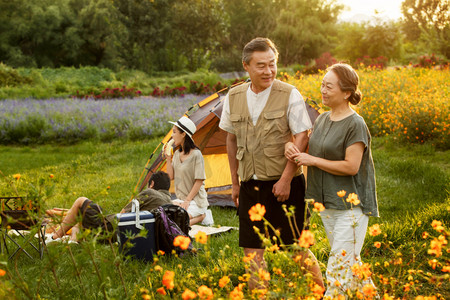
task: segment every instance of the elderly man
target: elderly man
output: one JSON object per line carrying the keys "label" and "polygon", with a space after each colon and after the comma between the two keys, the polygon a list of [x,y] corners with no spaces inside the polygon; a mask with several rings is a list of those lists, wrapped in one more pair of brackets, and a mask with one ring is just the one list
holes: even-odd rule
{"label": "elderly man", "polygon": [[[257,288],[257,277],[253,275],[261,268],[266,268],[264,257],[264,245],[253,227],[257,227],[261,233],[265,233],[263,221],[254,222],[250,219],[249,210],[258,203],[264,206],[266,211],[264,217],[279,231],[281,240],[277,239],[277,243],[287,245],[295,243],[297,237],[293,232],[282,206],[284,204],[288,207],[294,206],[296,223],[300,227],[304,224],[305,206],[304,196],[305,192],[305,179],[299,168],[284,157],[284,145],[291,140],[300,151],[305,151],[308,143],[308,131],[312,126],[302,96],[294,86],[276,80],[278,52],[273,42],[266,38],[255,38],[244,47],[242,56],[243,66],[250,76],[251,82],[232,88],[225,99],[219,127],[227,132],[227,149],[232,179],[232,198],[238,209],[240,225],[239,236],[239,245],[244,248],[245,256],[254,256],[250,271],[252,276],[249,282],[250,289]],[[311,252],[308,257],[314,262],[311,266],[305,265],[312,273],[316,283],[323,286],[322,275],[314,256]],[[271,238],[277,235],[270,231]],[[308,254],[302,253],[304,259]]]}

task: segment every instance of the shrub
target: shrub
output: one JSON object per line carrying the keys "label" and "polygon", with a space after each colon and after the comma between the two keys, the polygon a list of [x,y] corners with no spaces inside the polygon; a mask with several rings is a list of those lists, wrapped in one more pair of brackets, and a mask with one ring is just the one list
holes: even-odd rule
{"label": "shrub", "polygon": [[33,82],[32,81],[31,77],[21,75],[14,69],[0,62],[0,87],[15,86],[21,85],[24,84],[30,84]]}
{"label": "shrub", "polygon": [[378,56],[380,57],[373,58],[367,55],[366,55],[361,58],[357,58],[354,64],[355,68],[361,69],[360,68],[368,67],[378,69],[382,69],[386,68],[388,62],[388,58],[383,56]]}

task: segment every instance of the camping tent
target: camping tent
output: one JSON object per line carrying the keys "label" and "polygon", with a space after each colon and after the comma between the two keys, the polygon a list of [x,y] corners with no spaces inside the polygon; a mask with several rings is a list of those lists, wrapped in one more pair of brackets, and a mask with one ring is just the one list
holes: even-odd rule
{"label": "camping tent", "polygon": [[[206,176],[205,185],[208,195],[208,200],[211,205],[234,206],[231,196],[231,178],[226,148],[226,132],[219,128],[219,123],[222,111],[223,100],[229,88],[226,88],[208,97],[193,105],[184,115],[190,118],[195,123],[197,130],[193,136],[195,142],[202,152],[204,159]],[[142,176],[138,183],[139,191],[146,187],[151,176],[155,172],[159,170],[166,171],[166,163],[162,156],[162,146],[171,139],[172,128],[162,140],[150,157],[147,163],[147,166],[155,153],[160,152],[149,168],[143,170],[149,170],[141,182]],[[316,119],[320,113],[306,102],[307,109],[312,122]],[[173,183],[170,190],[173,194]],[[243,84],[241,82],[235,85]]]}

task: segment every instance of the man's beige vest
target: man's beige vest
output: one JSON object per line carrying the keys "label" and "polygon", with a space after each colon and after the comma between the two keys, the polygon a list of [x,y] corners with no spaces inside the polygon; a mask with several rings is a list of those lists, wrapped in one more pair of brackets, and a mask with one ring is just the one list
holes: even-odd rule
{"label": "man's beige vest", "polygon": [[261,113],[254,127],[248,108],[246,93],[250,83],[245,84],[235,87],[229,92],[230,114],[230,119],[234,128],[237,141],[237,153],[236,157],[239,161],[238,174],[241,180],[245,182],[251,179],[254,174],[257,176],[258,180],[266,181],[279,179],[284,171],[287,161],[284,155],[284,149],[285,143],[292,140],[292,136],[289,125],[287,116],[290,96],[291,92],[294,87],[275,79],[267,103]]}

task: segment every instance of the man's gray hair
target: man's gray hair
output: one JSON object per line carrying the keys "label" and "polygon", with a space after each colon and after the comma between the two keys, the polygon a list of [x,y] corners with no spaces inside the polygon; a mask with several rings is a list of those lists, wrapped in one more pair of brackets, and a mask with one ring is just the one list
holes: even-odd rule
{"label": "man's gray hair", "polygon": [[270,39],[266,38],[256,37],[258,38],[255,38],[245,45],[242,55],[242,61],[247,64],[249,64],[252,57],[253,52],[265,52],[271,49],[274,52],[276,61],[278,60],[278,54],[279,54],[275,45]]}

